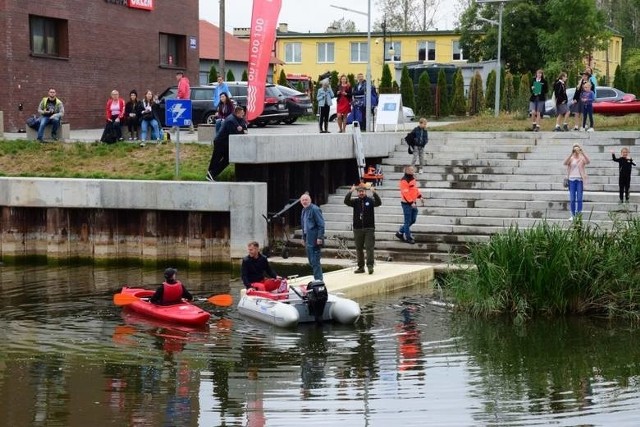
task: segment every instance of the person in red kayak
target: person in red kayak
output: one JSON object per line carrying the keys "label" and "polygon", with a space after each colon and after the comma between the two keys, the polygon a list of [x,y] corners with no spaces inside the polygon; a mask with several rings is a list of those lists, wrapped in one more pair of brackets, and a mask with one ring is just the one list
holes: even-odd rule
{"label": "person in red kayak", "polygon": [[164,273],[165,281],[162,285],[157,288],[154,294],[150,299],[150,302],[159,305],[169,305],[178,303],[185,299],[191,301],[193,297],[180,281],[176,280],[177,269],[171,268],[167,268]]}

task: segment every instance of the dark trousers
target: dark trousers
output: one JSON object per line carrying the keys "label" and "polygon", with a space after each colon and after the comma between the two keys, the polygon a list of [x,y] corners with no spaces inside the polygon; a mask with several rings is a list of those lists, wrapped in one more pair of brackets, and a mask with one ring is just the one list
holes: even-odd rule
{"label": "dark trousers", "polygon": [[368,268],[373,268],[374,263],[375,230],[371,228],[364,229],[353,229],[357,260],[357,264],[359,268],[364,268],[365,262],[364,252],[366,249],[366,264]]}
{"label": "dark trousers", "polygon": [[118,122],[114,121],[119,117],[116,115],[112,115],[111,118],[113,124],[113,128],[115,131],[116,136],[118,140],[122,140],[122,127],[121,129],[122,121]]}
{"label": "dark trousers", "polygon": [[220,143],[216,145],[214,142],[214,148],[208,169],[213,178],[217,177],[229,164],[229,149],[227,144]]}
{"label": "dark trousers", "polygon": [[593,104],[591,103],[585,103],[583,106],[583,119],[582,128],[586,128],[587,117],[589,120],[590,126],[592,129],[594,125],[593,112]]}
{"label": "dark trousers", "polygon": [[628,200],[629,202],[630,181],[631,177],[630,175],[624,176],[626,175],[620,175],[619,180],[619,197],[620,201],[624,201],[623,196],[625,196],[627,202]]}
{"label": "dark trousers", "polygon": [[330,106],[326,105],[321,107],[320,108],[320,112],[319,121],[320,131],[327,131],[328,129],[329,114],[330,110]]}

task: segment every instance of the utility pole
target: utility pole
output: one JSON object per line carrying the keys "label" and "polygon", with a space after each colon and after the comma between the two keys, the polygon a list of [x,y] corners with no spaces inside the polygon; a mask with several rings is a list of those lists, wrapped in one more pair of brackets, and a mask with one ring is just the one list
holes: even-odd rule
{"label": "utility pole", "polygon": [[225,28],[225,0],[219,0],[219,38],[219,57],[218,59],[220,71],[219,75],[223,76],[223,80],[226,80],[225,63],[225,37],[226,33]]}

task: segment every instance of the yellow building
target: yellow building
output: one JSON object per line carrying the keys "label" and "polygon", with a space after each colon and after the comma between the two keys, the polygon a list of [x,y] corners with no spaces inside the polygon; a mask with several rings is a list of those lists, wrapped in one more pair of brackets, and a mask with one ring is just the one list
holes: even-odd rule
{"label": "yellow building", "polygon": [[[274,76],[278,76],[283,68],[286,74],[302,74],[310,76],[315,80],[326,71],[336,70],[341,74],[349,74],[366,73],[368,54],[367,33],[331,33],[300,33],[288,32],[286,24],[280,24],[276,41],[276,56],[285,63],[275,67]],[[437,31],[395,33],[371,32],[371,72],[373,81],[376,85],[381,78],[383,63],[389,63],[393,72],[393,64],[397,64],[415,61],[423,61],[427,63],[436,63],[459,64],[466,63],[467,59],[459,45],[460,35],[453,31]]]}
{"label": "yellow building", "polygon": [[607,50],[595,52],[591,58],[591,65],[598,77],[602,76],[606,76],[607,85],[614,86],[615,82],[613,82],[614,74],[617,66],[621,64],[622,44],[623,38],[620,34],[614,33],[609,41]]}

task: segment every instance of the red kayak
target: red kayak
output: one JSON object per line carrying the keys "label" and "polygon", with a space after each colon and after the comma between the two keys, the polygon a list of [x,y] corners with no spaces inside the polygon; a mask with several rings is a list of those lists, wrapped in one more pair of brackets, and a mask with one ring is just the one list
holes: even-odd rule
{"label": "red kayak", "polygon": [[138,288],[133,288],[123,287],[121,293],[134,296],[141,299],[126,305],[129,309],[146,316],[172,323],[197,326],[206,324],[210,318],[210,313],[186,301],[170,305],[156,305],[143,298],[150,298],[155,291]]}

